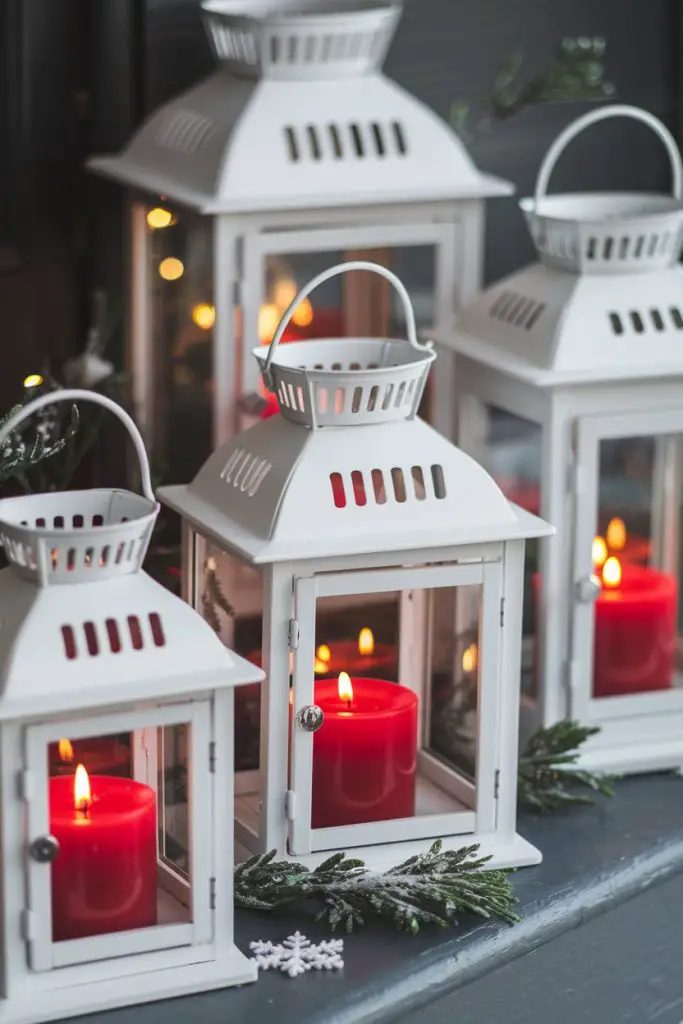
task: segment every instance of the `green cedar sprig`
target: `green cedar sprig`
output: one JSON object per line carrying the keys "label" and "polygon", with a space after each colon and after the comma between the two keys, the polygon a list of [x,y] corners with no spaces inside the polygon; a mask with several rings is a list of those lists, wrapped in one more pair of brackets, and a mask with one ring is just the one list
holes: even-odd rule
{"label": "green cedar sprig", "polygon": [[520,805],[543,813],[550,813],[574,805],[594,803],[593,793],[610,797],[614,795],[614,777],[594,773],[576,767],[581,747],[588,738],[600,732],[599,727],[587,727],[569,718],[550,727],[539,729],[531,738],[519,761],[518,776],[518,801]]}
{"label": "green cedar sprig", "polygon": [[443,851],[441,841],[436,841],[425,853],[412,857],[385,873],[373,875],[362,861],[338,852],[313,870],[293,862],[277,861],[275,851],[253,857],[235,868],[235,900],[237,905],[254,910],[271,911],[288,905],[311,902],[317,906],[315,920],[324,920],[333,931],[340,927],[350,932],[371,916],[389,920],[399,929],[415,935],[425,925],[449,927],[457,923],[455,915],[464,911],[486,919],[496,918],[511,924],[519,920],[512,908],[517,901],[508,871],[485,869],[490,857],[477,857],[478,844],[455,851]]}

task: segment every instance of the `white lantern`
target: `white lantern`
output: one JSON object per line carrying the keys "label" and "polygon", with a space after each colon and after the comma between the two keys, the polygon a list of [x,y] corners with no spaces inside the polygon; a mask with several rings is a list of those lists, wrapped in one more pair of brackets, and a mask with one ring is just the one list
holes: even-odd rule
{"label": "white lantern", "polygon": [[28,1024],[255,980],[255,965],[238,951],[233,940],[233,687],[258,681],[263,673],[231,653],[193,610],[140,570],[157,514],[144,447],[132,421],[115,403],[90,391],[68,390],[38,398],[0,428],[0,445],[32,413],[56,401],[93,400],[116,414],[130,430],[141,463],[143,495],[105,489],[12,498],[0,501],[0,537],[10,565],[0,573],[0,618],[3,637],[0,702],[3,980],[0,998],[0,1019]]}
{"label": "white lantern", "polygon": [[[418,343],[410,298],[398,278],[381,267],[357,261],[319,275],[292,303],[271,344],[255,350],[258,362],[279,403],[281,416],[256,425],[214,453],[190,485],[162,489],[163,501],[185,518],[187,597],[202,609],[218,575],[222,592],[240,613],[242,601],[264,620],[253,661],[262,661],[266,674],[260,722],[260,756],[251,771],[237,774],[236,837],[248,851],[273,849],[313,865],[335,850],[352,849],[375,867],[394,864],[439,837],[452,849],[477,840],[496,866],[537,863],[541,854],[516,834],[516,800],[521,596],[524,540],[552,532],[544,522],[508,503],[487,472],[416,416],[435,352]],[[403,307],[408,340],[369,339],[313,341],[277,348],[292,310],[319,285],[346,270],[374,271],[393,284]]]}
{"label": "white lantern", "polygon": [[[529,549],[522,721],[525,734],[568,716],[602,729],[586,746],[584,766],[623,773],[683,766],[683,664],[679,602],[683,411],[683,273],[678,263],[683,234],[682,167],[675,141],[661,123],[644,111],[619,105],[595,111],[573,123],[553,144],[540,170],[535,197],[522,203],[541,261],[490,287],[462,316],[455,334],[437,332],[440,341],[457,352],[456,381],[459,443],[489,468],[505,492],[528,508],[539,510],[556,525],[560,542]],[[546,186],[561,150],[584,128],[615,116],[634,118],[650,127],[665,144],[673,167],[673,195],[575,194],[546,197]]]}
{"label": "white lantern", "polygon": [[[426,106],[382,74],[381,67],[401,15],[400,0],[213,0],[202,5],[204,21],[220,68],[206,80],[153,113],[120,155],[92,159],[92,169],[132,188],[127,369],[132,382],[136,418],[154,455],[170,468],[175,480],[189,481],[208,454],[269,409],[251,349],[271,339],[282,314],[302,283],[339,259],[365,257],[394,268],[409,282],[421,323],[452,325],[456,305],[474,296],[480,285],[485,197],[509,194],[510,185],[478,172],[457,135]],[[401,326],[401,311],[384,283],[351,276],[341,286],[335,281],[295,312],[285,340],[360,335],[388,336]],[[447,407],[450,396],[435,396],[434,416]]]}

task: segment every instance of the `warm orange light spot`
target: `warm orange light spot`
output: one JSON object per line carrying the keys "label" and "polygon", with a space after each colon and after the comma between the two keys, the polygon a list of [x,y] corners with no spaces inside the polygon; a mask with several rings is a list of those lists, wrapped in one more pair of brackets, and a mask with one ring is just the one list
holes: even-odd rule
{"label": "warm orange light spot", "polygon": [[170,226],[173,220],[173,215],[169,210],[159,207],[150,210],[147,215],[147,223],[150,228],[154,230],[162,229]]}
{"label": "warm orange light spot", "polygon": [[325,675],[329,670],[329,663],[325,661],[315,657],[314,664],[314,673],[317,675]]}
{"label": "warm orange light spot", "polygon": [[206,303],[201,303],[194,306],[192,313],[193,322],[199,327],[204,330],[209,330],[214,326],[216,319],[216,313],[213,305]]}
{"label": "warm orange light spot", "polygon": [[622,578],[622,569],[618,558],[614,557],[609,557],[604,564],[602,574],[602,580],[604,585],[609,588],[614,588],[620,585]]}
{"label": "warm orange light spot", "polygon": [[58,754],[60,759],[64,762],[69,762],[73,761],[74,753],[73,747],[69,739],[61,738],[58,743]]}
{"label": "warm orange light spot", "polygon": [[318,648],[316,652],[316,658],[323,662],[330,662],[332,655],[331,650],[329,646],[325,644],[321,644]]}
{"label": "warm orange light spot", "polygon": [[23,387],[26,389],[32,389],[40,386],[44,383],[44,379],[42,375],[35,373],[27,375],[23,382]]}
{"label": "warm orange light spot", "polygon": [[167,281],[174,281],[179,279],[183,276],[185,268],[183,262],[179,259],[173,257],[169,257],[162,260],[159,266],[159,274],[161,278]]}
{"label": "warm orange light spot", "polygon": [[310,326],[314,318],[313,308],[311,303],[308,299],[304,299],[295,310],[292,315],[292,322],[299,327],[306,327]]}
{"label": "warm orange light spot", "polygon": [[471,673],[477,668],[478,662],[478,648],[476,643],[472,643],[464,652],[462,660],[462,668],[465,673]]}
{"label": "warm orange light spot", "polygon": [[596,536],[593,541],[592,546],[592,559],[593,565],[597,568],[602,568],[608,557],[608,549],[605,540],[600,536]]}
{"label": "warm orange light spot", "polygon": [[358,650],[361,655],[368,656],[373,655],[375,648],[375,639],[371,628],[365,627],[360,630],[358,638]]}
{"label": "warm orange light spot", "polygon": [[74,803],[75,809],[83,815],[87,815],[91,802],[91,791],[88,773],[83,764],[78,764],[76,768],[74,779]]}
{"label": "warm orange light spot", "polygon": [[262,344],[270,344],[277,329],[280,319],[280,313],[276,304],[265,304],[259,309],[258,328],[258,333],[259,339]]}
{"label": "warm orange light spot", "polygon": [[627,539],[627,532],[625,524],[622,519],[615,517],[610,522],[607,528],[606,537],[608,546],[611,550],[620,551],[624,549]]}
{"label": "warm orange light spot", "polygon": [[282,313],[287,309],[297,296],[298,290],[296,283],[292,278],[282,278],[276,282],[273,291],[273,302]]}
{"label": "warm orange light spot", "polygon": [[354,694],[350,676],[345,672],[341,672],[338,678],[338,693],[340,700],[344,701],[350,704],[353,700]]}

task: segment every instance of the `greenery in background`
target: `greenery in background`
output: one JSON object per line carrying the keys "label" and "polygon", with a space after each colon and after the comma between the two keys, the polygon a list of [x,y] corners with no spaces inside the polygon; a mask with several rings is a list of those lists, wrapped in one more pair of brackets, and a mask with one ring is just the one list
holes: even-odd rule
{"label": "greenery in background", "polygon": [[518,776],[518,799],[520,806],[546,813],[564,809],[569,806],[595,803],[592,794],[599,794],[609,797],[614,796],[613,777],[596,774],[580,769],[576,765],[581,747],[588,738],[601,732],[598,727],[586,727],[573,720],[564,720],[548,728],[539,729],[531,738],[519,761]]}
{"label": "greenery in background", "polygon": [[510,924],[520,920],[512,909],[517,901],[507,870],[486,870],[489,857],[477,858],[479,847],[475,845],[455,851],[443,851],[441,842],[437,841],[423,854],[412,857],[386,873],[372,875],[361,860],[337,853],[312,871],[295,862],[277,861],[275,851],[253,857],[235,868],[235,900],[237,905],[254,910],[271,911],[293,904],[312,903],[316,920],[324,920],[333,931],[340,927],[349,932],[365,923],[366,917],[373,916],[389,920],[400,930],[415,934],[425,925],[454,926],[457,913],[469,913],[486,919],[497,918]]}
{"label": "greenery in background", "polygon": [[[32,490],[31,483],[38,469],[46,460],[51,459],[73,447],[79,424],[78,410],[74,404],[67,412],[69,422],[63,430],[44,421],[23,426],[16,432],[11,434],[0,451],[0,486],[4,487],[13,483],[26,492]],[[0,421],[0,428],[9,422],[35,394],[28,392],[26,398],[26,402],[14,406]]]}
{"label": "greenery in background", "polygon": [[613,84],[605,80],[605,70],[602,62],[606,47],[605,39],[597,38],[565,38],[558,45],[554,56],[549,66],[532,77],[524,79],[522,73],[524,57],[520,52],[507,57],[495,78],[493,88],[482,109],[473,112],[468,103],[459,101],[454,103],[451,110],[451,122],[455,130],[465,139],[470,140],[475,133],[512,118],[525,110],[542,104],[573,101],[598,101],[614,97],[616,91]]}

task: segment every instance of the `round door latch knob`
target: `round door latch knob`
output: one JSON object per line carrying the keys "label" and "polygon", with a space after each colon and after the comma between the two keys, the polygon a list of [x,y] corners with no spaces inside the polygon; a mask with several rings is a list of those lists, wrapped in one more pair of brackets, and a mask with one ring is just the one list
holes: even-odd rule
{"label": "round door latch knob", "polygon": [[49,834],[37,838],[30,844],[29,851],[31,858],[38,863],[49,863],[55,860],[60,851],[60,845],[58,839],[54,836]]}
{"label": "round door latch knob", "polygon": [[601,591],[601,587],[599,579],[595,576],[590,576],[578,581],[576,588],[577,598],[582,603],[592,603],[596,601]]}
{"label": "round door latch knob", "polygon": [[318,731],[322,725],[324,720],[324,711],[318,706],[312,705],[301,708],[296,715],[298,726],[304,731],[311,733]]}

